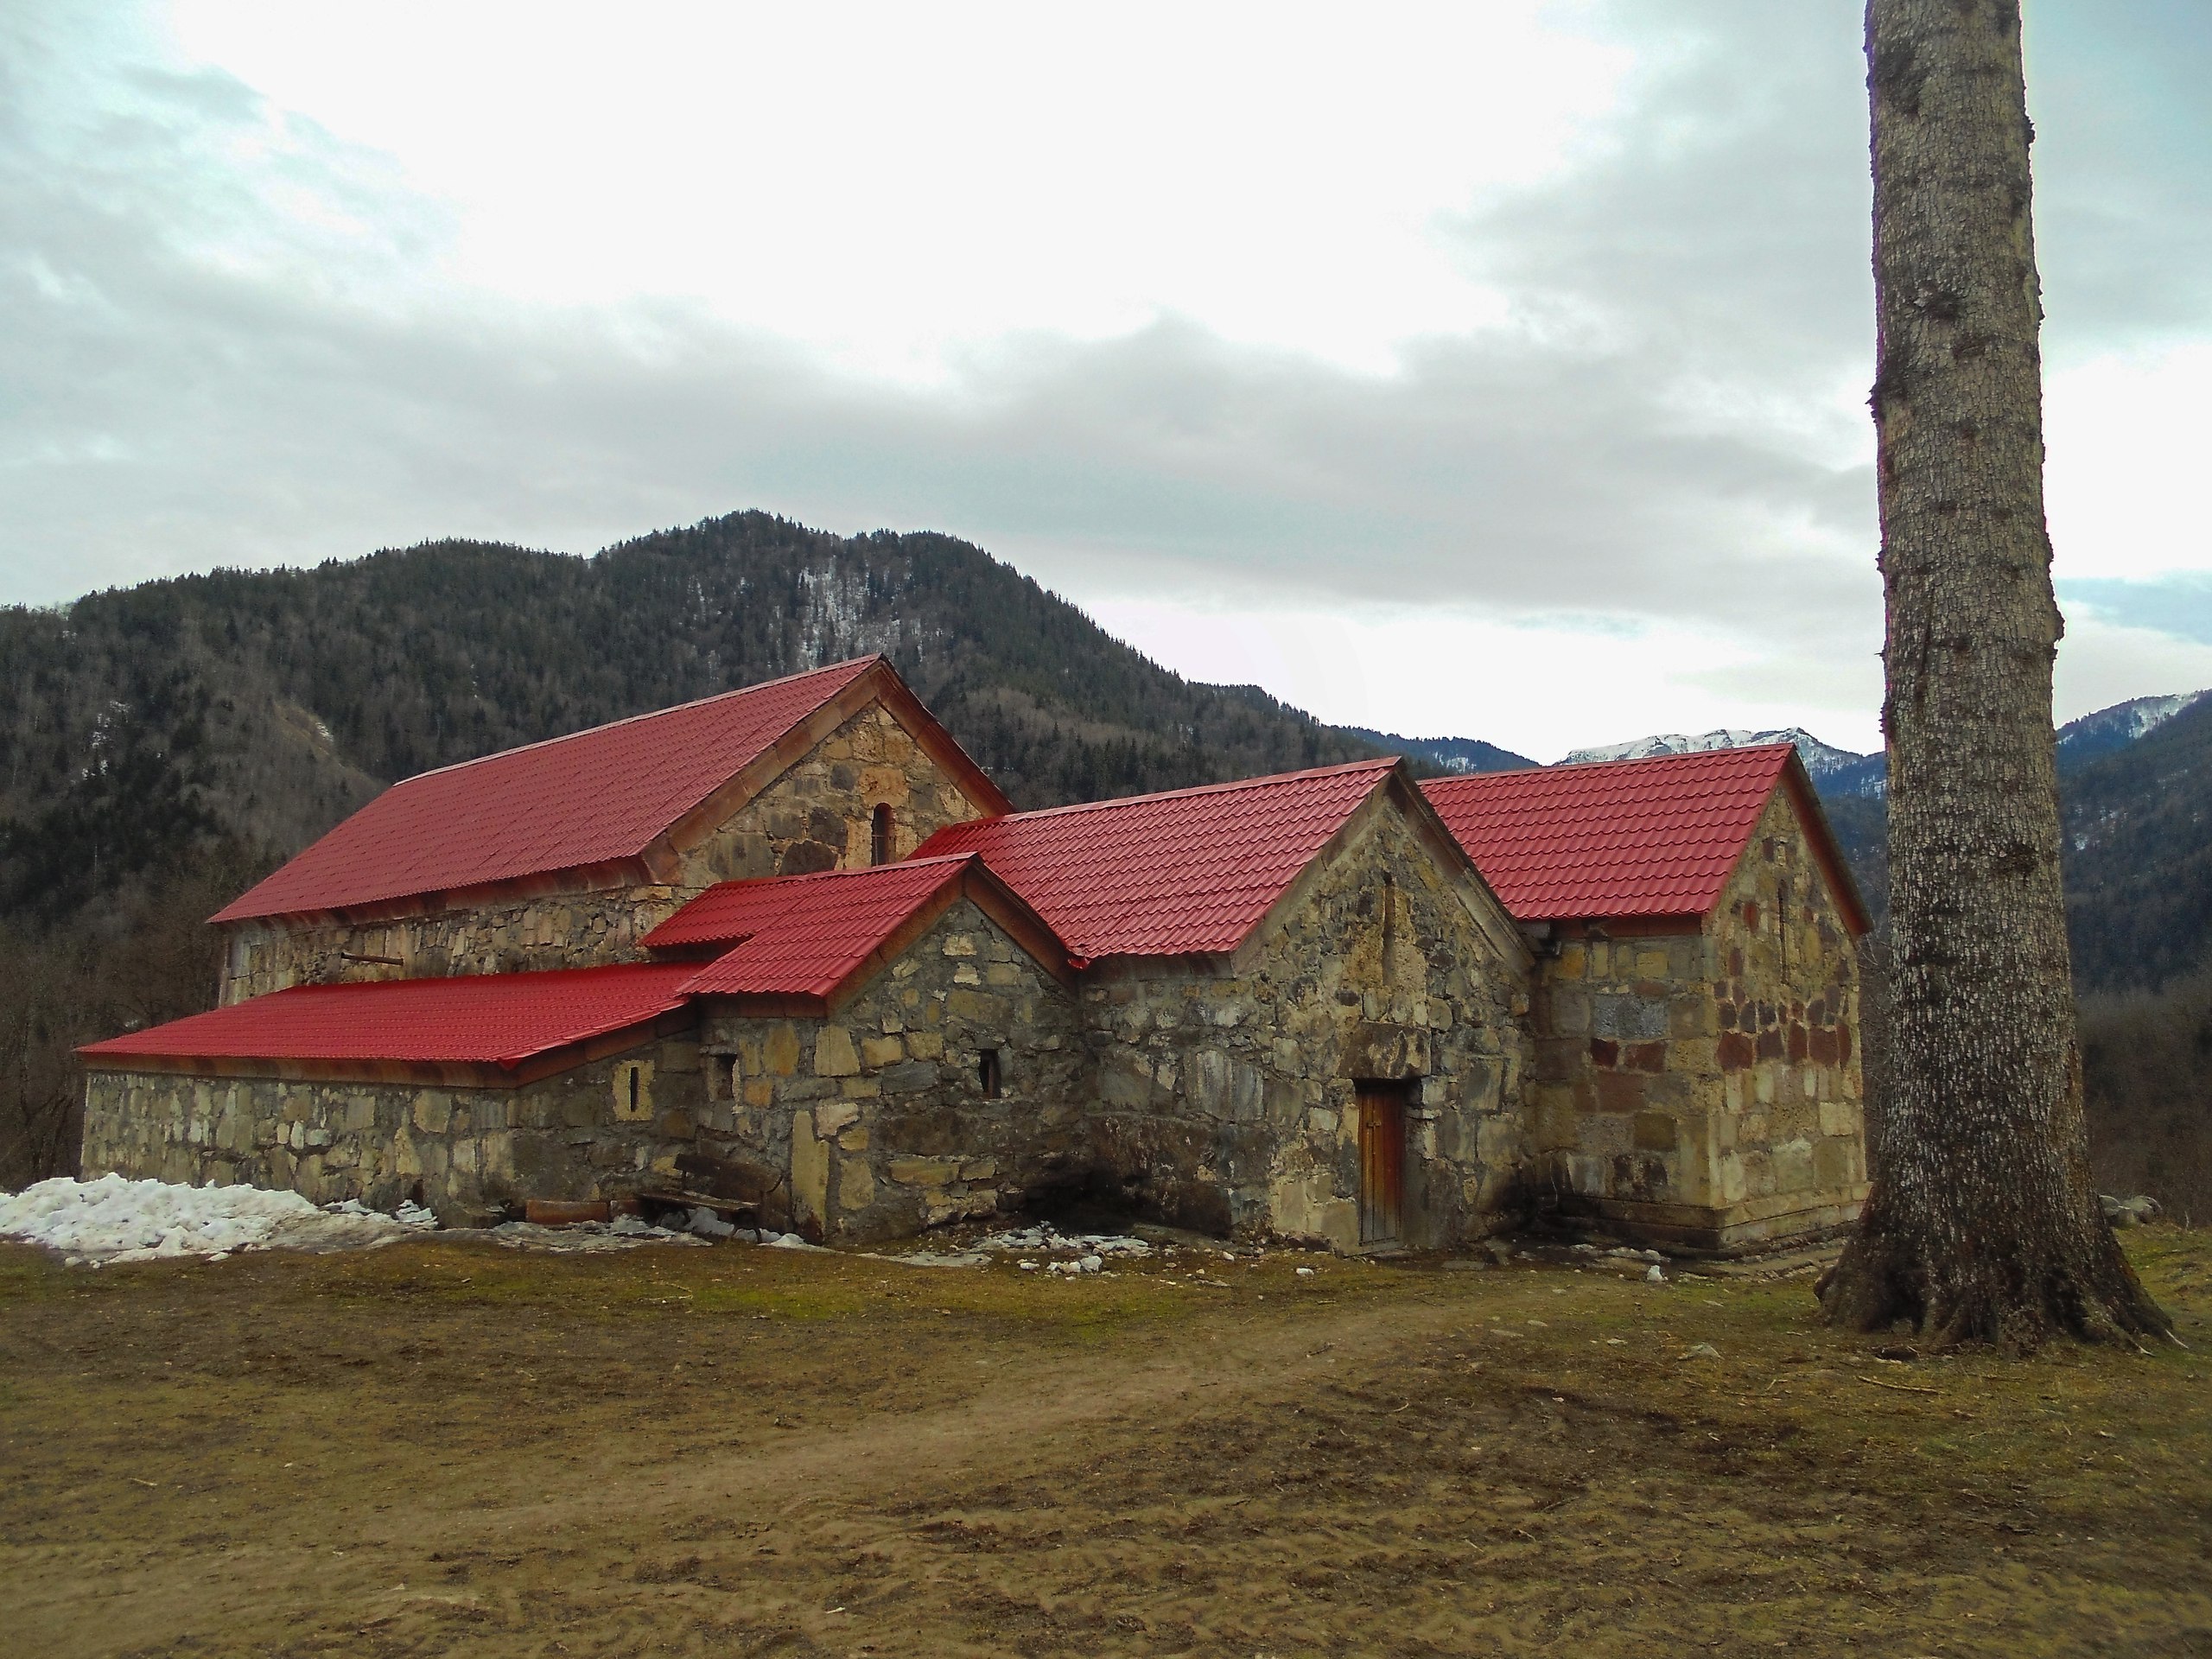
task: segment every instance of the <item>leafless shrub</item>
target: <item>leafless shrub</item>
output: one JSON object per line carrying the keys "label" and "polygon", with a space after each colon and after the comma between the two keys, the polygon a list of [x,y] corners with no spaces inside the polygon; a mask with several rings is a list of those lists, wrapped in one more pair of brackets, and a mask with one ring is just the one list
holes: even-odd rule
{"label": "leafless shrub", "polygon": [[2082,1000],[2080,1018],[2093,1174],[2101,1191],[2119,1195],[2151,1194],[2177,1220],[2212,1220],[2212,970],[2202,970],[2157,991],[2088,995]]}
{"label": "leafless shrub", "polygon": [[40,1178],[77,1172],[83,1077],[73,1051],[82,1044],[200,1011],[212,1005],[219,967],[220,939],[203,919],[265,868],[268,862],[225,849],[125,893],[66,927],[40,930],[0,923],[0,1190],[12,1190]]}

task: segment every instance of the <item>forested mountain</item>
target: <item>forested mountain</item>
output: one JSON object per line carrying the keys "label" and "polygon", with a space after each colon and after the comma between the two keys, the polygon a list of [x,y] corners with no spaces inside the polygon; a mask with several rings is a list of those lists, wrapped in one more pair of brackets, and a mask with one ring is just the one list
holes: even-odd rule
{"label": "forested mountain", "polygon": [[[2135,700],[2083,717],[2060,728],[2058,750],[2065,880],[2075,978],[2085,992],[2151,991],[2212,965],[2212,696],[2191,695]],[[1878,754],[1867,758],[1872,773],[1839,772],[1818,781],[1825,808],[1871,902],[1878,912],[1887,904],[1886,803]]]}
{"label": "forested mountain", "polygon": [[1529,769],[1540,764],[1526,756],[1481,740],[1456,737],[1419,739],[1357,727],[1338,728],[1385,753],[1402,755],[1416,763],[1426,763],[1448,774]]}
{"label": "forested mountain", "polygon": [[840,538],[758,513],[644,537],[588,559],[472,543],[441,543],[306,570],[216,573],[98,594],[61,610],[0,612],[0,659],[8,668],[0,739],[0,912],[55,919],[197,849],[226,841],[271,855],[289,854],[393,779],[448,763],[861,653],[883,652],[1020,805],[1041,806],[1360,758],[1375,751],[1256,690],[1186,683],[1110,637],[1075,608],[970,544],[933,534]]}
{"label": "forested mountain", "polygon": [[2156,988],[2212,964],[2212,697],[2196,701],[2134,742],[2085,764],[2063,781],[2066,878],[2077,980],[2102,989]]}

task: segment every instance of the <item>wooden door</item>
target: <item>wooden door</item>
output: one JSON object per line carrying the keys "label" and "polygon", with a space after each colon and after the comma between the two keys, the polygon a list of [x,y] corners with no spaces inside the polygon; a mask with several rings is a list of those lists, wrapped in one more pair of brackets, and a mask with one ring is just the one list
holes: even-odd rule
{"label": "wooden door", "polygon": [[1406,1144],[1405,1092],[1401,1086],[1361,1084],[1358,1088],[1360,1173],[1360,1230],[1362,1244],[1395,1242],[1401,1237]]}

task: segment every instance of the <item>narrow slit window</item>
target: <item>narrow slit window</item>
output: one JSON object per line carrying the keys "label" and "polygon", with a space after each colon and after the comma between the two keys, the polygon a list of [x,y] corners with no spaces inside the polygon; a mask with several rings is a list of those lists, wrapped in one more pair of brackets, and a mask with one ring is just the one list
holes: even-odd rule
{"label": "narrow slit window", "polygon": [[634,1115],[639,1109],[640,1102],[641,1077],[639,1069],[633,1067],[629,1070],[626,1080],[629,1110]]}
{"label": "narrow slit window", "polygon": [[1777,905],[1777,946],[1782,972],[1786,976],[1789,970],[1789,931],[1791,890],[1789,881],[1785,878],[1778,881]]}
{"label": "narrow slit window", "polygon": [[982,1096],[987,1099],[999,1098],[1002,1091],[1002,1077],[1001,1057],[995,1050],[986,1050],[980,1052],[978,1063],[979,1082]]}
{"label": "narrow slit window", "polygon": [[892,807],[887,804],[878,804],[873,810],[871,829],[871,863],[878,867],[893,861],[894,842],[894,819]]}

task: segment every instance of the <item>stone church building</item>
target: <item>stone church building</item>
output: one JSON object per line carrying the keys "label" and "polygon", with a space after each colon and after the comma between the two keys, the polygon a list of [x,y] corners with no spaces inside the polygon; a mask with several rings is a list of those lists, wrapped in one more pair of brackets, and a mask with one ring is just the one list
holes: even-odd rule
{"label": "stone church building", "polygon": [[880,657],[808,672],[424,774],[396,785],[216,915],[227,943],[216,1010],[88,1046],[83,1168],[184,1181],[241,1181],[385,1205],[415,1193],[450,1219],[485,1217],[531,1198],[711,1198],[830,1243],[860,1243],[1082,1198],[1224,1236],[1305,1241],[1345,1251],[1449,1248],[1550,1208],[1672,1249],[1724,1252],[1826,1231],[1851,1218],[1866,1192],[1854,942],[1867,923],[1803,771],[1787,746],[1427,781],[1389,760],[1020,814]]}

